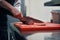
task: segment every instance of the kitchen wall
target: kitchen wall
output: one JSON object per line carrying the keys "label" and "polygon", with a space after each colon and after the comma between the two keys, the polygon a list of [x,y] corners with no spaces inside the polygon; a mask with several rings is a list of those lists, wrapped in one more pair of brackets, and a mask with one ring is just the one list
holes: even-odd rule
{"label": "kitchen wall", "polygon": [[44,3],[52,0],[25,0],[26,8],[27,17],[28,16],[30,16],[37,19],[41,20],[45,22],[50,22],[50,21],[52,18],[51,11],[54,10],[60,10],[60,7],[53,6],[55,7],[51,6],[44,6]]}

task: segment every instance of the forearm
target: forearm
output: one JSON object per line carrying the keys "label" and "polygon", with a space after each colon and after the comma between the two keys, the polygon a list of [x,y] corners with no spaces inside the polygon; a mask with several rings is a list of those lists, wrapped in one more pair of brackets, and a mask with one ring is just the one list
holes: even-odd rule
{"label": "forearm", "polygon": [[10,11],[14,8],[13,6],[4,0],[3,0],[1,1],[0,2],[0,6]]}
{"label": "forearm", "polygon": [[1,7],[2,7],[10,11],[13,15],[15,17],[23,21],[24,21],[24,19],[22,13],[20,12],[13,6],[4,0],[2,1],[0,1],[0,3]]}
{"label": "forearm", "polygon": [[[18,11],[17,13],[17,9],[6,1],[5,0],[1,0],[3,1],[0,1],[0,6],[10,11],[13,15],[14,16],[19,15],[17,14],[23,15]],[[21,15],[20,17],[22,17]]]}

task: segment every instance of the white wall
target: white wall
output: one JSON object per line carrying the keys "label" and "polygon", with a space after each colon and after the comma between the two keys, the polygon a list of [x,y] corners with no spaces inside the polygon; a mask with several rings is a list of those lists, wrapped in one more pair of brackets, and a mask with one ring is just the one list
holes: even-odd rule
{"label": "white wall", "polygon": [[[56,7],[50,6],[51,7],[47,6],[49,7],[45,6],[44,7],[44,3],[52,0],[25,0],[27,11],[27,16],[30,16],[37,19],[41,20],[45,22],[49,22],[50,20],[51,18],[52,20],[51,11],[54,10],[60,10],[60,7],[54,6]],[[34,34],[30,36],[26,37],[30,40],[44,40],[44,37],[47,36],[51,36],[52,32],[50,33],[45,33],[47,34],[43,33],[42,34],[40,33]]]}
{"label": "white wall", "polygon": [[58,9],[59,11],[60,7],[53,7],[49,6],[51,7],[47,6],[49,7],[45,6],[44,7],[44,3],[52,0],[25,0],[26,4],[27,12],[27,16],[30,16],[37,19],[41,20],[45,22],[49,22],[50,20],[51,18],[52,20],[51,11],[57,9]]}

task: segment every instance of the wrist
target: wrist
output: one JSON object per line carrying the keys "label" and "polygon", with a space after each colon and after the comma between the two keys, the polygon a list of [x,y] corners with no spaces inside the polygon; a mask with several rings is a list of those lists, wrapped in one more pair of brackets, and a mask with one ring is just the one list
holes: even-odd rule
{"label": "wrist", "polygon": [[14,17],[22,21],[24,21],[26,19],[20,15],[22,14],[16,14],[18,15],[14,15]]}

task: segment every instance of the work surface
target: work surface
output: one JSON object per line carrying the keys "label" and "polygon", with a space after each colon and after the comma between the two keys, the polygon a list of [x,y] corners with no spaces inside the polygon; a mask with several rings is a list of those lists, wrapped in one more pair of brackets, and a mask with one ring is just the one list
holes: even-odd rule
{"label": "work surface", "polygon": [[55,31],[59,31],[60,29],[60,24],[50,23],[34,23],[33,25],[29,25],[23,24],[19,22],[15,22],[14,25],[20,29],[24,34],[25,31],[25,33],[38,32],[47,32],[52,31],[50,32]]}

